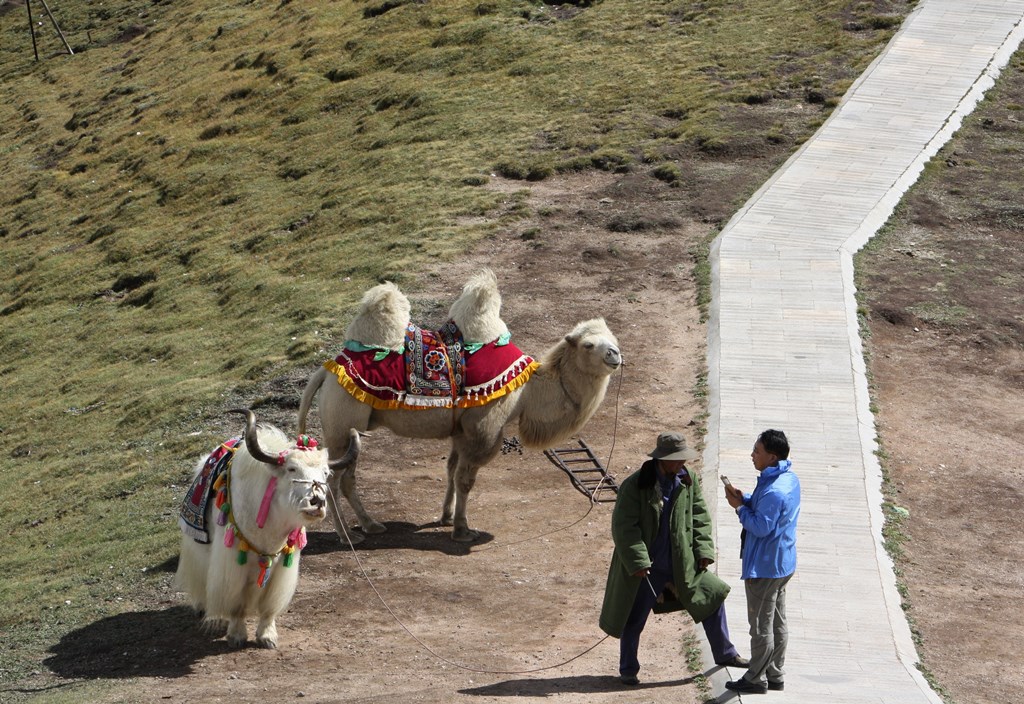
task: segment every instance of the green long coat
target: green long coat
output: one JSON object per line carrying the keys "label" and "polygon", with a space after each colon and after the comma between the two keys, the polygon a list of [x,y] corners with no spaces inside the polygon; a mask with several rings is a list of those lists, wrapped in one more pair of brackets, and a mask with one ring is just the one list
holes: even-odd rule
{"label": "green long coat", "polygon": [[[657,535],[663,506],[661,490],[656,477],[657,462],[651,459],[621,484],[613,513],[611,529],[615,547],[609,570],[600,620],[601,630],[614,637],[621,637],[628,616],[644,578],[631,576],[637,571],[652,566],[649,552]],[[697,571],[697,561],[701,558],[715,559],[711,521],[696,474],[691,473],[692,485],[678,487],[670,518],[670,531],[674,582],[678,593],[678,599],[666,588],[663,602],[654,606],[655,613],[686,610],[696,623],[702,621],[716,611],[730,591],[729,585],[709,571]]]}

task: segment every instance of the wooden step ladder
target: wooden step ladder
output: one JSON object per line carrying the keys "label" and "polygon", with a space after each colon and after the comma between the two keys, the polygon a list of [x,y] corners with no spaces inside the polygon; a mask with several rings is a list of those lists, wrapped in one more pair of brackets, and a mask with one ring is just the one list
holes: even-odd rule
{"label": "wooden step ladder", "polygon": [[615,502],[617,494],[618,486],[614,477],[610,475],[585,441],[579,439],[577,448],[545,449],[544,454],[569,476],[574,487],[589,498],[593,502]]}

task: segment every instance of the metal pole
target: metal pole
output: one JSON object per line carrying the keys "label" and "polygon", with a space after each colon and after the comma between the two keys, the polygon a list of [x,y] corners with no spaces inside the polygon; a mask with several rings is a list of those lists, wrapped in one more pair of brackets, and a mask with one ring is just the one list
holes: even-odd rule
{"label": "metal pole", "polygon": [[[40,0],[54,28],[60,37],[70,56],[74,53],[64,36],[61,30],[51,12],[45,0]],[[31,0],[26,0],[27,5]]]}
{"label": "metal pole", "polygon": [[26,7],[28,14],[29,27],[32,40],[33,49],[36,61],[39,61],[35,35],[34,32],[33,20],[31,11],[30,0],[26,0]]}

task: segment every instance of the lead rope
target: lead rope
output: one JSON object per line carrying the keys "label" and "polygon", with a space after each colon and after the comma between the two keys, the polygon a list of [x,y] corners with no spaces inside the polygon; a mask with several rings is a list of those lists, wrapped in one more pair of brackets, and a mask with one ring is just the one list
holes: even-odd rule
{"label": "lead rope", "polygon": [[[590,505],[585,514],[575,521],[569,524],[538,535],[525,538],[509,543],[478,548],[477,553],[501,547],[510,547],[541,538],[546,537],[573,527],[584,521],[589,515],[597,504],[597,496],[600,491],[605,488],[604,483],[611,477],[605,476],[600,481],[590,496]],[[617,428],[619,408],[619,400],[621,393],[622,379],[623,375],[620,367],[619,381],[616,393],[612,443],[605,466],[610,468],[611,458],[614,450],[617,433]]]}
{"label": "lead rope", "polygon": [[[487,670],[464,665],[449,659],[438,653],[412,632],[401,620],[383,597],[366,571],[351,540],[344,521],[339,521],[340,526],[358,567],[363,577],[374,592],[377,598],[395,621],[405,632],[425,650],[439,660],[456,668],[482,674],[526,674],[559,668],[589,653],[610,637],[606,635],[595,643],[573,657],[556,664],[537,668],[520,670]],[[596,494],[602,488],[600,484],[590,498],[590,506],[585,514],[573,523],[546,533],[505,545],[507,547],[562,531],[572,527],[583,521],[593,509],[596,502]],[[620,367],[620,375],[616,398],[612,446],[605,466],[610,466],[611,457],[614,449],[618,418],[618,404],[622,383],[622,375]],[[342,516],[334,495],[328,483],[328,496],[334,507],[336,516]]]}
{"label": "lead rope", "polygon": [[[522,674],[538,672],[563,666],[579,658],[588,653],[606,640],[609,636],[605,636],[599,641],[573,657],[554,665],[524,670],[490,670],[477,668],[461,664],[445,657],[438,653],[412,632],[401,620],[383,597],[366,571],[351,540],[343,521],[340,525],[359,569],[363,577],[374,592],[378,599],[399,626],[425,650],[439,660],[457,668],[477,673],[496,674]],[[328,495],[336,510],[336,515],[340,515],[333,491],[329,491]]]}

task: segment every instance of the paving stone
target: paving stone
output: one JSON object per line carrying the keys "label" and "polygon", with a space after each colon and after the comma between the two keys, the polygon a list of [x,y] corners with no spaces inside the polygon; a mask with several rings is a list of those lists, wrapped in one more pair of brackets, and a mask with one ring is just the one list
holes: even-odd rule
{"label": "paving stone", "polygon": [[[917,657],[895,585],[892,564],[882,546],[881,480],[857,320],[852,255],[881,227],[926,164],[970,112],[1024,38],[1024,0],[922,0],[882,54],[853,85],[827,122],[736,214],[712,245],[713,294],[709,324],[709,414],[705,467],[709,475],[727,474],[736,486],[749,490],[757,480],[748,455],[758,432],[771,426],[785,430],[791,441],[794,468],[803,483],[803,501],[798,538],[798,570],[788,589],[790,644],[787,656],[786,701],[797,704],[831,702],[913,704],[942,702],[914,667]],[[739,526],[719,486],[704,480],[715,512],[720,575],[734,587],[727,602],[735,641],[745,653],[744,590],[739,575]],[[724,690],[725,670],[715,670],[710,678],[720,702],[733,696]]]}

